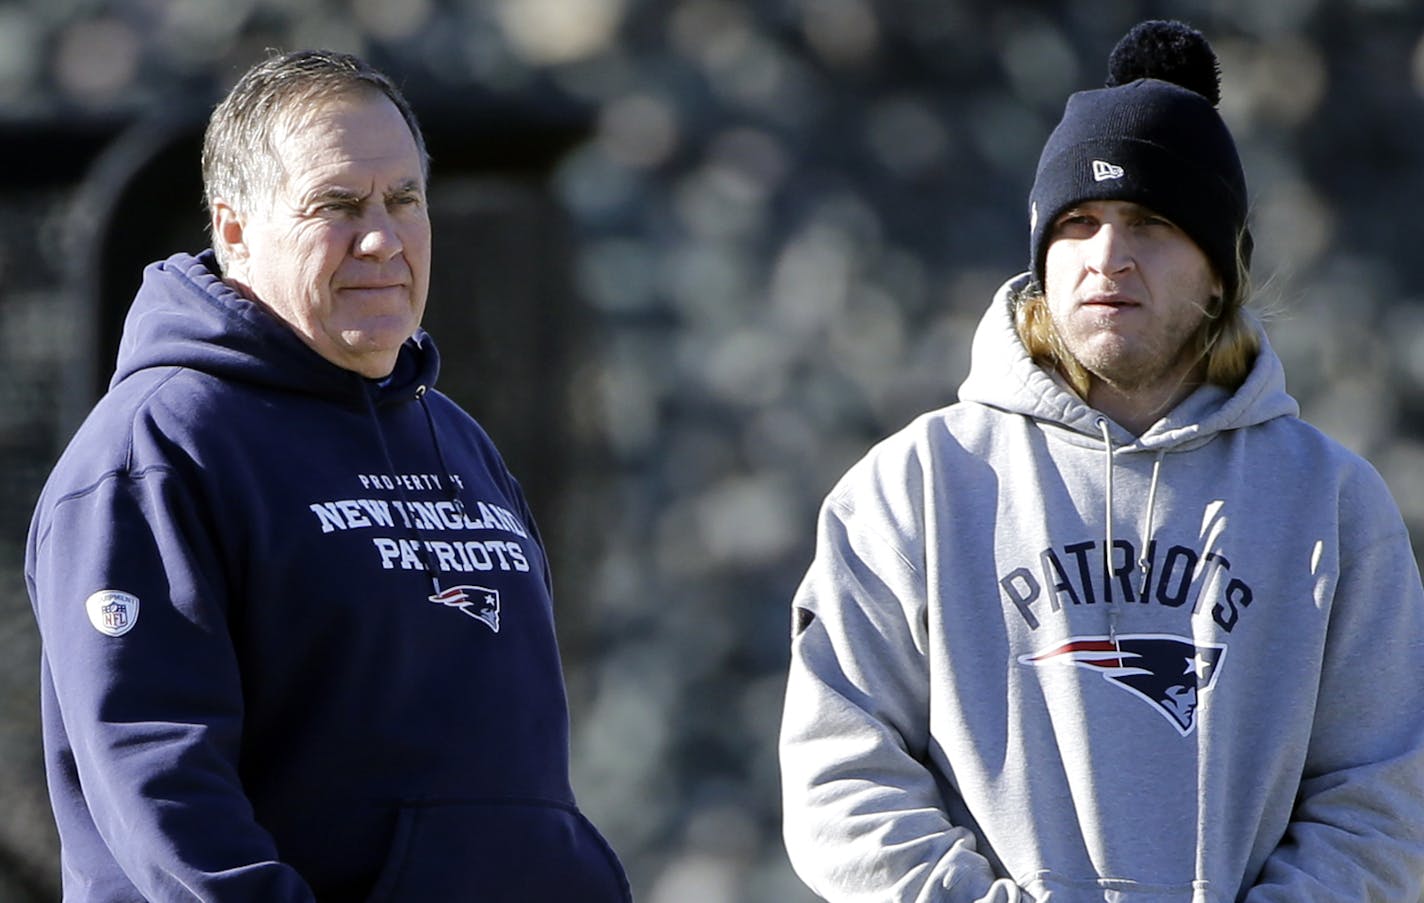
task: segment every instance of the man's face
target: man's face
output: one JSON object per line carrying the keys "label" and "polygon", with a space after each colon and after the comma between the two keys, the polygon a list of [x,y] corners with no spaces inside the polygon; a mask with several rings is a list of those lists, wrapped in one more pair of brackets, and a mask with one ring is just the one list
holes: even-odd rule
{"label": "man's face", "polygon": [[428,288],[431,242],[422,161],[409,128],[393,102],[378,94],[355,93],[322,100],[314,109],[291,116],[275,130],[274,141],[283,173],[268,204],[258,201],[255,210],[235,211],[223,204],[215,205],[215,234],[229,245],[228,280],[288,324],[310,347],[330,362],[374,379],[392,371],[400,347],[421,322]]}
{"label": "man's face", "polygon": [[1068,352],[1095,378],[1126,392],[1152,391],[1180,382],[1198,366],[1191,341],[1203,319],[1211,298],[1220,295],[1222,286],[1204,253],[1180,228],[1141,205],[1119,201],[1088,201],[1066,212],[1051,227],[1045,269],[1045,292],[1052,320]]}

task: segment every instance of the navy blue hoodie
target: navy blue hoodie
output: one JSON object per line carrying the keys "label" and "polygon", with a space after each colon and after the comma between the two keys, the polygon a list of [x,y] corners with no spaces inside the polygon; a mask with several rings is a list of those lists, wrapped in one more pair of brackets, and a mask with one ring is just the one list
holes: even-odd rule
{"label": "navy blue hoodie", "polygon": [[220,281],[211,253],[176,256],[150,266],[128,318],[113,382],[57,464],[38,504],[27,548],[26,578],[43,640],[43,713],[49,786],[60,834],[65,900],[102,901],[458,901],[629,900],[628,884],[614,853],[577,809],[568,779],[568,720],[545,555],[523,495],[481,427],[434,387],[439,355],[422,331],[403,346],[393,377],[378,384],[323,360],[284,325]]}

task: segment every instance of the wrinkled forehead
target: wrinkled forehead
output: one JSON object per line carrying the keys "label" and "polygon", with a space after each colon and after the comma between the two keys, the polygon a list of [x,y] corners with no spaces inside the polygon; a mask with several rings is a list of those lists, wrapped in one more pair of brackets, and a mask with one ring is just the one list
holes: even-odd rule
{"label": "wrinkled forehead", "polygon": [[[289,97],[279,110],[275,111],[270,130],[274,145],[280,147],[289,143],[291,139],[327,128],[331,119],[344,112],[369,106],[387,106],[404,122],[395,104],[377,89],[363,86],[349,86],[338,89],[314,90]],[[409,133],[408,124],[404,130]]]}
{"label": "wrinkled forehead", "polygon": [[406,178],[424,183],[424,166],[416,139],[399,108],[381,92],[373,90],[349,90],[313,97],[290,106],[274,120],[269,150],[286,179],[317,166],[346,160],[387,161],[410,171]]}

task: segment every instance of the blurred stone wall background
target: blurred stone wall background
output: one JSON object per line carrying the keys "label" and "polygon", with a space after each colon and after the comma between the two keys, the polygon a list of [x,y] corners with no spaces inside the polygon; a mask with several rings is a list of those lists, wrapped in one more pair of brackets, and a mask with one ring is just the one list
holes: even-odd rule
{"label": "blurred stone wall background", "polygon": [[7,0],[0,12],[0,432],[0,901],[57,900],[57,847],[43,789],[36,707],[37,645],[21,575],[25,526],[45,472],[109,373],[112,333],[147,258],[202,245],[194,131],[218,95],[267,47],[326,46],[363,53],[404,83],[433,139],[436,271],[429,324],[451,362],[445,388],[486,421],[532,496],[551,546],[574,721],[575,785],[584,806],[627,861],[638,900],[661,903],[807,900],[780,848],[775,743],[788,635],[788,600],[810,556],[815,509],[835,478],[872,443],[922,410],[950,402],[966,369],[970,334],[994,287],[1026,263],[1026,196],[1039,149],[1070,90],[1100,85],[1113,41],[1142,17],[1183,17],[1208,33],[1223,60],[1224,113],[1238,137],[1252,188],[1259,300],[1307,418],[1372,459],[1390,483],[1416,536],[1424,534],[1424,310],[1414,274],[1424,149],[1424,6],[1404,0],[1084,0],[1067,4],[931,0]]}

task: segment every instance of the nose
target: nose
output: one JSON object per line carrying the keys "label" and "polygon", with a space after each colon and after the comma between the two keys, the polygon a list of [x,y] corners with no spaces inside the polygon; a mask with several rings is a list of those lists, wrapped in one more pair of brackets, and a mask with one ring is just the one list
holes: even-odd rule
{"label": "nose", "polygon": [[1130,243],[1123,229],[1112,223],[1102,223],[1087,243],[1086,256],[1086,265],[1093,271],[1105,276],[1112,276],[1125,272],[1135,264]]}
{"label": "nose", "polygon": [[385,211],[377,211],[365,218],[355,238],[354,249],[354,256],[383,262],[391,259],[403,251],[403,243],[392,219]]}

